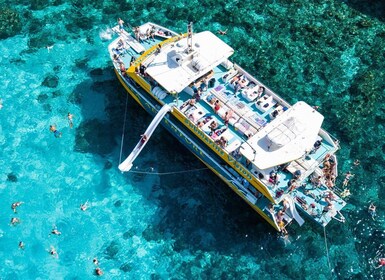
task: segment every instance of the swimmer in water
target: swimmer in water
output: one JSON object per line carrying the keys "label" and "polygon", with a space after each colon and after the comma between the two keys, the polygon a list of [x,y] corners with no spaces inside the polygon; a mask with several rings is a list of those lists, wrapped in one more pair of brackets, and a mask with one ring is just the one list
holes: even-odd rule
{"label": "swimmer in water", "polygon": [[368,206],[368,211],[371,216],[373,220],[375,220],[376,214],[376,205],[375,207],[374,203],[371,203],[369,207]]}
{"label": "swimmer in water", "polygon": [[18,246],[20,249],[24,249],[25,247],[25,243],[24,245],[23,241],[20,241]]}
{"label": "swimmer in water", "polygon": [[385,258],[379,258],[378,261],[378,265],[374,268],[377,269],[381,267],[385,266]]}
{"label": "swimmer in water", "polygon": [[53,246],[50,246],[50,248],[49,252],[53,257],[58,258],[58,254],[56,250]]}
{"label": "swimmer in water", "polygon": [[10,224],[12,225],[16,225],[20,223],[20,220],[19,219],[14,217],[14,218],[11,219]]}
{"label": "swimmer in water", "polygon": [[15,214],[17,211],[17,207],[18,207],[22,204],[24,203],[22,202],[16,202],[12,203],[11,207]]}
{"label": "swimmer in water", "polygon": [[67,117],[69,124],[70,128],[73,128],[73,118],[74,116],[70,113],[68,113]]}
{"label": "swimmer in water", "polygon": [[344,189],[343,192],[341,192],[340,196],[343,198],[345,198],[351,195],[350,190],[348,189]]}
{"label": "swimmer in water", "polygon": [[98,277],[99,276],[103,275],[103,271],[99,268],[98,267],[95,269],[95,273]]}
{"label": "swimmer in water", "polygon": [[227,28],[226,30],[222,31],[224,30],[218,30],[217,33],[221,35],[226,35],[228,30]]}
{"label": "swimmer in water", "polygon": [[58,228],[54,227],[51,232],[51,234],[57,235],[61,235],[61,232],[56,229]]}
{"label": "swimmer in water", "polygon": [[97,267],[99,263],[97,258],[95,258],[94,257],[93,262]]}
{"label": "swimmer in water", "polygon": [[86,202],[85,203],[80,205],[80,210],[85,211],[87,210],[88,206],[88,201]]}
{"label": "swimmer in water", "polygon": [[50,131],[54,133],[54,135],[56,138],[60,138],[62,135],[62,133],[61,132],[57,130],[55,125],[50,125]]}

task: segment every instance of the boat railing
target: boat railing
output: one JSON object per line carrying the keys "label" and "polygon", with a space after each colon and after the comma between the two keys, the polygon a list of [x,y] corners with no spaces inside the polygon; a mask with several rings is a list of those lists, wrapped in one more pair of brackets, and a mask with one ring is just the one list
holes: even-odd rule
{"label": "boat railing", "polygon": [[[157,50],[158,45],[154,45],[143,53],[142,55],[135,60],[133,64],[130,68],[132,68],[132,71],[134,71],[136,67],[145,62],[149,56],[153,55]],[[163,41],[159,43],[162,47],[166,45],[172,44],[182,39],[183,38],[187,37],[187,33],[172,37]]]}

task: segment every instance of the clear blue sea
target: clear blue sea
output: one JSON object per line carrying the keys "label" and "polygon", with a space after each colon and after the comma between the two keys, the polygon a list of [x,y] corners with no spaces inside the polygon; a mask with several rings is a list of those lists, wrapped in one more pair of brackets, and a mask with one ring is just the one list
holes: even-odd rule
{"label": "clear blue sea", "polygon": [[[372,260],[385,255],[385,206],[384,145],[385,105],[385,4],[379,0],[365,1],[347,0],[207,1],[107,0],[52,0],[8,1],[0,0],[0,96],[2,107],[0,113],[0,279],[95,279],[93,258],[97,258],[105,279],[385,279],[384,268],[374,269]],[[188,20],[195,21],[195,31],[228,29],[227,35],[221,37],[236,50],[235,60],[291,103],[302,100],[319,107],[325,116],[324,127],[341,141],[342,150],[338,153],[340,175],[350,170],[355,174],[349,186],[352,195],[343,213],[347,220],[345,224],[333,222],[326,228],[326,238],[322,229],[308,220],[303,227],[292,225],[289,229],[289,238],[282,239],[271,227],[209,171],[174,138],[159,127],[136,162],[134,171],[142,171],[146,173],[121,173],[118,169],[123,133],[124,141],[122,157],[126,157],[152,119],[132,100],[128,98],[126,128],[123,132],[126,98],[125,92],[115,76],[107,52],[106,30],[116,24],[118,16],[134,26],[150,20],[183,33]],[[366,210],[371,201],[377,205],[378,218],[374,222]],[[56,139],[48,128],[54,124],[63,135]],[[17,201],[23,202],[15,214],[10,205]],[[67,120],[68,112],[74,115],[72,129]],[[58,258],[49,254],[51,245],[57,250]],[[11,218],[20,218],[20,224],[10,225]],[[49,234],[55,226],[62,235]],[[88,210],[80,211],[80,205],[87,202]],[[355,159],[362,161],[358,167],[352,167]],[[25,249],[18,248],[19,241],[24,241]]]}

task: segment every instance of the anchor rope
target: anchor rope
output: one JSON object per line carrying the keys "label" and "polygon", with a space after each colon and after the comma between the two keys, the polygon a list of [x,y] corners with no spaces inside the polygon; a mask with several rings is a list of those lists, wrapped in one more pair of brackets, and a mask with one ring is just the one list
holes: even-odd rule
{"label": "anchor rope", "polygon": [[128,171],[129,173],[144,174],[161,175],[165,175],[176,174],[192,172],[200,171],[210,169],[206,167],[207,168],[203,168],[195,169],[185,170],[169,172],[156,172],[140,171],[136,171],[132,170]]}
{"label": "anchor rope", "polygon": [[128,94],[126,94],[125,112],[124,117],[123,132],[122,131],[121,145],[120,152],[119,163],[121,163],[122,156],[122,152],[123,148],[124,138],[126,123],[127,106],[128,102]]}
{"label": "anchor rope", "polygon": [[332,279],[333,277],[333,275],[331,266],[329,254],[327,242],[326,235],[326,229],[324,226],[324,238],[326,250],[328,263],[329,268],[331,275]]}

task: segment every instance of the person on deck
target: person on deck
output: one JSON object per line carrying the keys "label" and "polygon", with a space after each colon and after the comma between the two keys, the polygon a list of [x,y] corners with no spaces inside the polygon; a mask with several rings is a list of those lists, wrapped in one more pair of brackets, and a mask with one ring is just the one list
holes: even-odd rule
{"label": "person on deck", "polygon": [[219,100],[216,100],[214,108],[215,113],[219,113],[217,112],[220,110],[221,106],[220,105]]}
{"label": "person on deck", "polygon": [[124,21],[120,18],[118,18],[118,21],[119,31],[122,32],[124,31]]}

